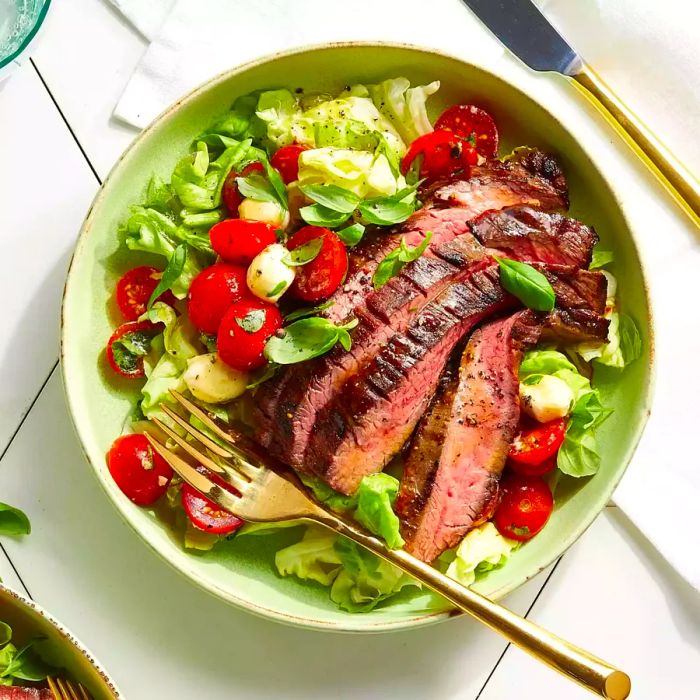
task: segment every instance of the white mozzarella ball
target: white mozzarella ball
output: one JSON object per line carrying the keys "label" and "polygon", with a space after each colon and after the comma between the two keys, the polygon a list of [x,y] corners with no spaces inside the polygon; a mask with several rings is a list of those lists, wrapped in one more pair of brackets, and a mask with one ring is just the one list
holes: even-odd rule
{"label": "white mozzarella ball", "polygon": [[213,404],[231,401],[244,393],[249,382],[248,374],[232,368],[222,361],[216,353],[209,353],[189,358],[183,378],[188,388],[194,397],[202,401]]}
{"label": "white mozzarella ball", "polygon": [[267,223],[279,228],[284,229],[288,226],[290,220],[289,213],[280,204],[276,202],[257,200],[245,197],[239,206],[238,211],[240,219],[260,221]]}
{"label": "white mozzarella ball", "polygon": [[562,379],[548,375],[544,375],[537,384],[520,384],[520,401],[522,410],[527,414],[542,423],[567,416],[572,407],[574,396],[572,390]]}
{"label": "white mozzarella ball", "polygon": [[259,298],[269,302],[275,302],[280,298],[293,282],[295,277],[295,268],[284,263],[283,259],[288,255],[288,251],[283,245],[276,243],[268,246],[253,259],[247,271],[247,284],[251,292]]}

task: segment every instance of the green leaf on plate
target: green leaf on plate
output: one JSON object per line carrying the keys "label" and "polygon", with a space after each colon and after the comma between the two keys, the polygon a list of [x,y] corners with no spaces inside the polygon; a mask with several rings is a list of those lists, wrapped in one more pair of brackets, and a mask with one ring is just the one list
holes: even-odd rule
{"label": "green leaf on plate", "polygon": [[346,246],[351,247],[357,245],[363,237],[366,228],[360,223],[356,223],[336,231],[336,233],[341,240]]}
{"label": "green leaf on plate", "polygon": [[591,262],[588,269],[597,269],[605,266],[614,261],[614,255],[612,251],[605,250],[601,250],[596,247],[593,251]]}
{"label": "green leaf on plate", "polygon": [[147,308],[150,309],[155,302],[165,291],[170,290],[181,275],[185,267],[187,259],[187,245],[183,243],[176,247],[156,287],[153,291],[148,301]]}
{"label": "green leaf on plate", "polygon": [[308,360],[326,353],[339,342],[347,350],[351,345],[351,339],[348,331],[355,327],[358,322],[355,318],[343,326],[337,326],[325,318],[317,317],[298,319],[284,328],[281,335],[271,337],[266,344],[264,354],[269,361],[282,365],[294,364]]}
{"label": "green leaf on plate", "polygon": [[432,237],[432,231],[429,231],[421,243],[413,248],[409,247],[406,243],[404,238],[402,237],[399,247],[387,255],[379,264],[373,276],[373,284],[375,289],[379,289],[394,276],[396,276],[407,263],[415,261],[424,253],[428,246]]}
{"label": "green leaf on plate", "polygon": [[289,323],[295,320],[316,315],[320,312],[333,306],[334,302],[329,300],[314,307],[304,307],[291,312],[285,316],[285,320]]}
{"label": "green leaf on plate", "polygon": [[515,296],[528,308],[541,311],[549,311],[553,309],[555,302],[555,294],[551,285],[545,276],[531,265],[518,261],[505,258],[496,258],[500,268],[500,280],[504,289]]}
{"label": "green leaf on plate", "polygon": [[619,317],[618,331],[620,339],[620,347],[625,364],[626,365],[632,362],[640,357],[642,350],[642,344],[640,335],[637,327],[631,316],[620,312]]}
{"label": "green leaf on plate", "polygon": [[350,218],[351,214],[336,211],[319,204],[303,206],[299,211],[301,217],[308,225],[333,228],[342,224]]}
{"label": "green leaf on plate", "polygon": [[360,202],[360,197],[351,191],[332,184],[325,185],[321,184],[317,185],[302,185],[299,189],[310,199],[328,209],[341,213],[351,214]]}
{"label": "green leaf on plate", "polygon": [[239,191],[244,197],[253,199],[259,201],[278,202],[278,198],[277,194],[269,181],[256,171],[244,177],[236,177]]}
{"label": "green leaf on plate", "polygon": [[264,310],[259,309],[249,311],[243,318],[235,318],[235,322],[247,333],[254,333],[260,330],[264,324],[266,315]]}
{"label": "green leaf on plate", "polygon": [[318,238],[314,238],[290,251],[283,257],[282,262],[286,265],[290,267],[302,266],[310,262],[316,258],[320,252],[324,241],[323,237],[319,236]]}

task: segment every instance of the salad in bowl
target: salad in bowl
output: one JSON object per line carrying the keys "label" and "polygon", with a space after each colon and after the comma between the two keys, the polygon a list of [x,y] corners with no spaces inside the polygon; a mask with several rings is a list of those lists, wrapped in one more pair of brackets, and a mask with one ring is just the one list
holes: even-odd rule
{"label": "salad in bowl", "polygon": [[[499,566],[547,527],[562,482],[584,484],[600,465],[597,431],[612,412],[595,381],[599,371],[621,373],[643,350],[633,318],[621,311],[613,254],[599,247],[595,228],[569,215],[568,179],[555,154],[524,146],[500,153],[498,127],[486,109],[469,102],[452,104],[432,121],[428,106],[440,82],[412,86],[407,78],[392,77],[373,84],[353,84],[332,95],[293,87],[246,93],[199,135],[166,180],[155,175],[116,233],[135,261],[116,283],[113,294],[122,319],[105,344],[110,371],[133,383],[133,412],[106,455],[109,472],[125,496],[140,507],[153,509],[188,551],[206,551],[248,538],[261,543],[281,528],[245,523],[181,481],[147,441],[151,417],[172,424],[160,404],[175,403],[169,391],[186,392],[223,424],[235,424],[277,459],[290,466],[319,501],[354,518],[393,548],[402,548],[468,585]],[[325,587],[333,603],[348,612],[367,612],[418,586],[409,577],[352,543],[311,525],[273,555],[277,574]]]}

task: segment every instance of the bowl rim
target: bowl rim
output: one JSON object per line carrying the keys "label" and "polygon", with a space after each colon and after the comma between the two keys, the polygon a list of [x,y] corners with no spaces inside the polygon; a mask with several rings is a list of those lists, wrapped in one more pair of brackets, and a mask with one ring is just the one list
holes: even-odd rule
{"label": "bowl rim", "polygon": [[45,0],[44,4],[40,10],[34,24],[16,50],[5,58],[0,59],[0,69],[1,69],[10,64],[22,54],[28,47],[37,34],[45,19],[52,1],[53,0]]}
{"label": "bowl rim", "polygon": [[39,615],[43,618],[61,635],[62,639],[81,655],[98,674],[115,700],[120,700],[124,697],[114,681],[94,655],[77,637],[77,636],[43,607],[14,588],[0,582],[0,599],[4,599],[7,604],[26,609]]}
{"label": "bowl rim", "polygon": [[[478,69],[495,80],[503,82],[537,105],[574,140],[591,162],[596,163],[588,149],[552,112],[535,97],[506,78],[481,65],[435,48],[404,42],[366,40],[352,40],[317,44],[306,44],[268,54],[224,70],[189,91],[158,114],[134,139],[119,157],[105,178],[92,201],[80,229],[68,270],[61,303],[60,356],[62,368],[66,366],[66,346],[69,333],[66,322],[66,300],[71,284],[73,269],[90,232],[95,212],[104,199],[106,186],[121,166],[161,122],[179,109],[220,83],[258,66],[296,55],[339,48],[382,49],[400,49],[422,54],[432,54]],[[93,464],[78,424],[78,398],[72,393],[66,372],[62,371],[63,385],[72,423],[82,451],[100,485],[122,518],[159,557],[202,590],[234,606],[261,617],[293,626],[326,631],[357,633],[377,633],[419,628],[466,614],[455,609],[445,611],[421,613],[399,620],[382,620],[360,623],[364,616],[348,614],[338,621],[325,621],[282,612],[257,603],[244,600],[214,583],[203,581],[193,566],[182,567],[168,558],[167,550],[143,535],[127,511],[126,502],[113,498],[107,479]],[[606,174],[598,169],[601,179],[616,204],[638,260],[647,312],[646,320],[649,350],[649,379],[640,422],[636,434],[628,447],[628,458],[617,476],[608,482],[602,492],[607,503],[629,465],[641,439],[650,414],[656,378],[656,365],[653,310],[645,265],[633,229],[622,205]],[[489,599],[497,600],[517,589],[556,561],[577,541],[604,509],[604,504],[600,510],[581,520],[562,543],[558,553],[551,554],[539,569],[520,581],[505,585],[490,594]]]}

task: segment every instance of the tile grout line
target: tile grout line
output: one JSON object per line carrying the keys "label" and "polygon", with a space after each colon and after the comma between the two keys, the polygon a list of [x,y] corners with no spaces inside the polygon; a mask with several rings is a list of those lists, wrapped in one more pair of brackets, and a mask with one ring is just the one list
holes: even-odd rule
{"label": "tile grout line", "polygon": [[89,158],[67,119],[37,66],[33,58],[30,58],[29,61],[46,91],[78,148],[94,176],[101,186],[102,180],[96,170]]}
{"label": "tile grout line", "polygon": [[[556,570],[564,555],[562,555],[556,562],[543,583],[527,610],[524,616],[526,619],[534,607],[541,594],[549,582]],[[474,700],[479,700],[491,679],[512,643],[508,642],[497,660]]]}
{"label": "tile grout line", "polygon": [[2,544],[0,542],[0,549],[4,555],[10,565],[21,585],[28,597],[33,600],[33,597],[28,589],[26,584],[11,559],[9,555]]}

